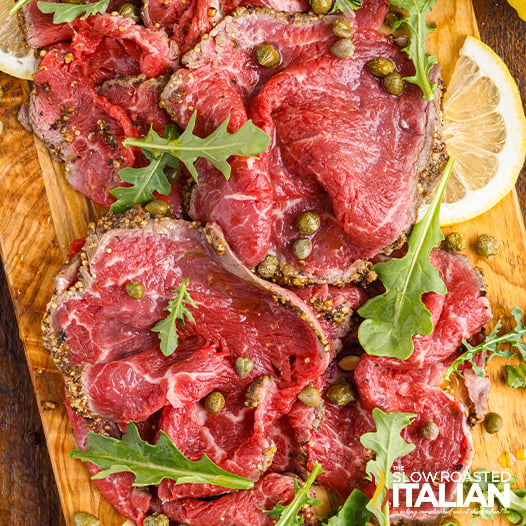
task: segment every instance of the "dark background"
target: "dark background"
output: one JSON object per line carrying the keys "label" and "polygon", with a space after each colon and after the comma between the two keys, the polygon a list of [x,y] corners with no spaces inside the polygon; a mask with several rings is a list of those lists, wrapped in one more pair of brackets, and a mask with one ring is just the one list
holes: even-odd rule
{"label": "dark background", "polygon": [[[65,526],[55,483],[24,353],[18,334],[16,321],[2,265],[0,265],[0,463],[2,468],[0,474],[0,525],[49,526]],[[479,28],[482,40],[492,47],[506,62],[517,82],[524,102],[526,99],[526,22],[520,20],[516,13],[505,1],[483,0],[473,0]],[[517,187],[524,216],[526,208],[526,169],[523,169]]]}

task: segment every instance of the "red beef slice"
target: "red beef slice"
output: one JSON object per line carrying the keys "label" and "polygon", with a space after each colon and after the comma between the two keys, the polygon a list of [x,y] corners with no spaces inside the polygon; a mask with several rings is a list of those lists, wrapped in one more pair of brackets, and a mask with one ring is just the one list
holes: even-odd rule
{"label": "red beef slice", "polygon": [[[437,108],[434,102],[423,101],[420,88],[408,84],[399,97],[390,96],[364,66],[369,60],[380,55],[392,59],[401,75],[412,74],[412,64],[396,45],[374,31],[358,29],[353,39],[355,50],[353,57],[345,60],[334,57],[329,50],[336,40],[332,28],[335,17],[289,16],[260,11],[238,10],[215,27],[208,36],[182,58],[186,67],[177,71],[163,93],[162,99],[173,118],[184,127],[193,111],[198,111],[197,133],[209,133],[230,114],[230,131],[237,129],[250,117],[274,139],[267,153],[249,161],[236,158],[229,182],[206,162],[199,163],[200,183],[193,192],[189,215],[200,220],[219,222],[235,252],[248,265],[255,265],[269,252],[277,255],[281,265],[300,267],[303,274],[327,282],[348,279],[356,272],[357,261],[373,256],[396,241],[410,226],[414,219],[417,200],[417,177],[428,161],[432,143],[432,133],[437,125]],[[320,231],[312,236],[313,249],[311,255],[299,262],[290,248],[297,234],[293,227],[295,215],[311,209],[321,214],[323,221]],[[275,68],[263,68],[254,61],[254,49],[262,43],[270,43],[280,51],[281,61]]]}
{"label": "red beef slice", "polygon": [[[52,351],[57,365],[68,377],[67,385],[73,407],[88,415],[97,414],[113,421],[140,420],[167,404],[177,407],[200,399],[215,388],[222,389],[231,384],[244,392],[250,386],[248,404],[265,415],[256,425],[257,431],[262,432],[283,414],[287,413],[301,389],[325,370],[329,357],[316,337],[317,332],[323,339],[323,332],[313,312],[291,292],[259,280],[232,255],[220,233],[210,228],[204,231],[186,222],[164,218],[155,219],[139,210],[133,210],[122,216],[106,216],[87,238],[79,271],[80,281],[51,300],[46,323],[46,344]],[[180,344],[177,351],[167,358],[159,352],[157,336],[150,329],[167,314],[164,310],[176,287],[188,277],[188,290],[199,308],[191,310],[197,324],[189,323],[178,329]],[[250,357],[254,363],[253,372],[241,378],[234,370],[234,363],[237,357]],[[141,283],[146,291],[142,299],[133,299],[126,293],[126,284],[131,281]]]}
{"label": "red beef slice", "polygon": [[[155,77],[175,67],[175,56],[165,35],[134,24],[131,20],[118,16],[105,15],[75,22],[76,32],[72,42],[58,44],[44,55],[35,77],[35,84],[27,107],[27,118],[34,132],[56,156],[66,162],[66,175],[72,187],[108,209],[114,199],[108,191],[122,182],[117,174],[120,168],[134,165],[138,153],[138,163],[144,163],[141,153],[122,147],[122,141],[126,136],[137,137],[153,122],[160,132],[169,121],[166,114],[159,108],[148,111],[144,106],[158,104],[160,86],[153,80],[135,83],[136,91],[132,101],[119,99],[117,105],[109,100],[118,98],[114,84],[111,90],[106,81],[115,77],[144,75],[138,78]],[[102,82],[101,93],[95,87]]]}

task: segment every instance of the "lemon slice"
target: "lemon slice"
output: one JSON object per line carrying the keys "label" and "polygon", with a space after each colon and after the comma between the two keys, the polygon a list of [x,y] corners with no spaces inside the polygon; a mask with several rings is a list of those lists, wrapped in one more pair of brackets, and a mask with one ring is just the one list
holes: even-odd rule
{"label": "lemon slice", "polygon": [[17,16],[10,17],[9,10],[12,5],[12,0],[0,0],[0,70],[8,74],[19,78],[32,79],[35,68],[35,53],[34,49],[27,45],[18,24]]}
{"label": "lemon slice", "polygon": [[457,159],[446,190],[441,208],[440,224],[444,226],[468,220],[479,215],[492,207],[514,187],[525,158],[526,148],[526,121],[519,92],[515,82],[505,64],[493,50],[475,38],[468,36],[462,48],[443,103],[443,137],[448,153]]}

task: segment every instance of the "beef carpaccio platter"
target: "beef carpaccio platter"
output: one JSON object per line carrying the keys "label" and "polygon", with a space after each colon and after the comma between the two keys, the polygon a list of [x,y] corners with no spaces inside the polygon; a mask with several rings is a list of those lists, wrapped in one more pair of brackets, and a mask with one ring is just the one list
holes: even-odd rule
{"label": "beef carpaccio platter", "polygon": [[[363,524],[370,518],[386,522],[385,470],[408,476],[422,490],[426,475],[435,474],[430,495],[419,504],[391,504],[393,520],[439,522],[453,512],[452,495],[461,476],[481,470],[515,475],[517,488],[525,487],[524,392],[507,387],[502,357],[488,364],[488,378],[476,376],[478,357],[445,385],[443,379],[464,337],[475,347],[484,337],[480,329],[488,322],[488,332],[502,317],[503,331],[513,328],[512,308],[526,309],[526,235],[514,192],[477,219],[455,226],[467,241],[466,257],[434,249],[429,260],[449,292],[429,287],[423,303],[431,311],[434,329],[430,336],[415,336],[413,353],[403,359],[362,354],[356,312],[381,292],[369,263],[404,255],[404,233],[414,221],[414,207],[435,184],[447,161],[439,144],[439,110],[432,98],[424,102],[418,87],[408,83],[387,102],[385,88],[363,66],[377,56],[389,57],[402,75],[410,75],[412,66],[397,44],[376,32],[388,13],[383,1],[371,0],[349,15],[287,14],[243,7],[222,19],[220,6],[197,6],[201,25],[189,24],[172,40],[187,53],[180,68],[176,46],[158,31],[146,31],[129,18],[106,15],[32,32],[35,46],[48,48],[58,36],[63,42],[44,53],[31,95],[29,84],[3,76],[1,188],[6,196],[0,214],[2,251],[67,523],[74,524],[75,513],[88,512],[107,526],[122,525],[128,516],[135,524],[323,524],[318,512],[295,485],[294,476],[309,483],[318,497],[335,512],[345,502],[361,516],[352,522],[343,505],[337,524]],[[194,163],[199,184],[167,160],[173,185],[169,196],[141,208],[129,207],[130,191],[113,191],[116,172],[132,184],[134,172],[161,158],[163,128],[172,121],[204,138],[214,132],[219,150],[224,147],[227,115],[231,134],[249,119],[267,133],[272,146],[255,126],[246,125],[238,132],[252,144],[229,164],[219,154]],[[466,35],[478,36],[470,1],[438,0],[430,14],[438,29],[429,38],[429,52],[436,52],[446,86]],[[499,254],[489,259],[470,249],[481,233],[496,234],[502,243]],[[488,410],[503,416],[499,433],[485,432],[480,423]],[[121,147],[122,132],[131,139],[148,135],[157,149],[141,153],[141,142]],[[348,183],[349,166],[385,176]],[[474,512],[460,500],[456,520],[468,524]],[[21,120],[56,151],[51,152],[16,120],[22,105]],[[146,16],[163,23],[163,2],[157,13],[153,2]],[[90,457],[78,450],[73,456],[91,461],[89,468],[67,453],[89,446]],[[159,474],[159,458],[169,458],[170,474]],[[39,27],[38,13],[28,4],[26,18]],[[425,167],[426,174],[417,190],[406,191]],[[116,215],[99,217],[117,198]],[[78,53],[84,57],[75,77],[70,74]],[[308,11],[308,6],[290,2],[290,11]],[[358,101],[372,111],[351,111]],[[137,468],[137,447],[147,468]],[[67,160],[66,167],[52,159],[57,153]],[[90,200],[71,189],[64,175]],[[107,478],[89,480],[103,468]],[[394,128],[396,118],[411,134]],[[152,121],[159,136],[147,131]],[[97,135],[96,148],[85,147]],[[67,41],[80,34],[73,48]],[[184,165],[194,167],[190,153]],[[211,460],[195,464],[206,453]],[[231,171],[229,180],[217,170]]]}

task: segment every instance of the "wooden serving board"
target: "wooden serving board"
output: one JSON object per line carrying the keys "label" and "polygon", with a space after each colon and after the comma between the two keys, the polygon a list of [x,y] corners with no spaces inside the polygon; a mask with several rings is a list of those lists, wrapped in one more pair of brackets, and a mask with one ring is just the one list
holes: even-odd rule
{"label": "wooden serving board", "polygon": [[[29,93],[29,84],[0,73],[0,84],[6,93],[0,100],[0,121],[4,124],[0,138],[0,194],[3,198],[0,204],[0,250],[6,271],[23,341],[67,525],[72,525],[75,511],[87,511],[101,518],[104,526],[120,526],[126,521],[102,498],[81,462],[70,459],[67,454],[75,445],[63,402],[63,382],[48,353],[43,349],[40,323],[47,304],[53,292],[52,278],[65,261],[71,240],[85,236],[86,226],[100,215],[101,209],[70,189],[64,178],[62,165],[52,161],[45,147],[17,122],[17,110]],[[454,229],[463,233],[470,247],[465,251],[474,266],[482,270],[488,285],[488,295],[496,320],[503,316],[504,328],[510,328],[510,310],[517,305],[526,312],[526,234],[516,195],[513,191],[493,209],[475,220],[459,225]],[[503,453],[514,454],[518,448],[526,448],[526,390],[513,390],[506,387],[502,360],[494,359],[489,368],[492,385],[489,408],[504,416],[504,428],[496,435],[488,435],[478,426],[474,431],[476,454],[473,467],[501,471],[499,456]],[[445,82],[449,80],[460,48],[466,35],[478,35],[475,18],[470,0],[439,0],[432,11],[432,19],[438,23],[438,29],[429,40],[430,51],[438,53]],[[489,260],[477,256],[471,247],[480,233],[494,234],[501,242],[501,254]],[[525,488],[526,460],[514,462],[509,471],[518,476],[517,485]],[[465,524],[469,524],[470,513],[459,509],[458,518]],[[494,524],[508,521],[495,519]]]}

